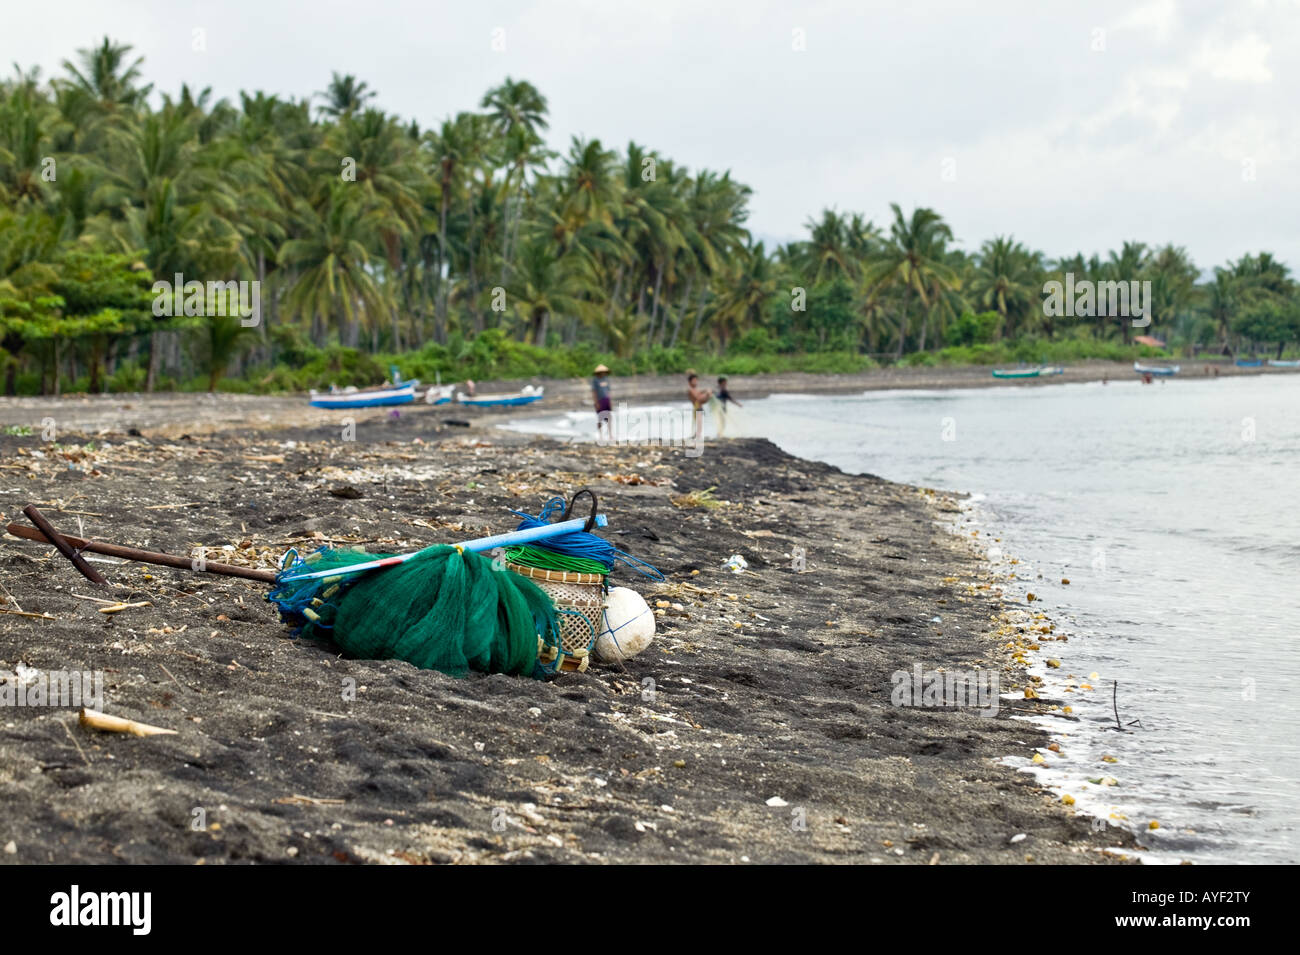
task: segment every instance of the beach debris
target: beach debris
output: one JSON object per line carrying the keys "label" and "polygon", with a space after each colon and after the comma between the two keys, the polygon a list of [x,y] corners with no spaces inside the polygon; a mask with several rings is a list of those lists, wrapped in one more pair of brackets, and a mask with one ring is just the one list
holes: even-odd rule
{"label": "beach debris", "polygon": [[1066,794],[1061,797],[1061,801],[1064,805],[1071,806],[1075,804],[1075,800],[1074,797],[1068,794]]}
{"label": "beach debris", "polygon": [[39,613],[0,607],[0,613],[31,618],[54,620],[59,619],[47,613]]}
{"label": "beach debris", "polygon": [[1023,833],[1018,833],[1009,838],[1009,844],[1016,844],[1023,841],[1027,838],[1027,834]]}
{"label": "beach debris", "polygon": [[728,569],[737,574],[743,574],[748,568],[748,563],[742,555],[738,554],[734,554],[722,562],[723,569]]}
{"label": "beach debris", "polygon": [[790,804],[779,796],[773,796],[766,800],[765,804],[770,807],[779,808],[786,807]]}
{"label": "beach debris", "polygon": [[340,806],[346,804],[346,800],[339,798],[328,798],[314,797],[298,794],[294,794],[287,797],[279,797],[272,801],[276,804],[318,806]]}
{"label": "beach debris", "polygon": [[520,807],[520,815],[531,824],[534,826],[540,826],[546,824],[546,819],[538,813],[536,804],[530,803],[523,803]]}
{"label": "beach debris", "polygon": [[136,602],[121,602],[98,608],[98,612],[104,614],[114,614],[128,609],[141,607],[152,606],[151,601],[140,601]]}
{"label": "beach debris", "polygon": [[637,473],[617,473],[605,472],[601,476],[613,482],[629,486],[645,485],[656,486],[664,486],[671,485],[671,479],[665,478],[647,478]]}
{"label": "beach debris", "polygon": [[1148,824],[1148,830],[1156,830],[1160,828],[1160,823],[1156,820],[1151,820]]}
{"label": "beach debris", "polygon": [[363,497],[363,492],[352,485],[348,484],[328,489],[328,493],[333,496],[344,499],[358,499]]}
{"label": "beach debris", "polygon": [[129,719],[110,715],[88,708],[81,708],[79,720],[81,725],[107,732],[123,733],[141,737],[160,735],[177,735],[177,731],[154,726]]}
{"label": "beach debris", "polygon": [[697,508],[714,509],[724,507],[741,507],[737,503],[716,498],[714,494],[717,486],[712,486],[706,489],[694,491],[684,494],[675,496],[670,498],[670,503],[674,506],[681,508]]}

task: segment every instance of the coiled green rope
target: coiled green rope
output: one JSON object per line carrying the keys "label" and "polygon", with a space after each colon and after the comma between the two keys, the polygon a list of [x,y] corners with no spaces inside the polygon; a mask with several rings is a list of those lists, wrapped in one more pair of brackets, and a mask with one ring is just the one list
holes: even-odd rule
{"label": "coiled green rope", "polygon": [[600,561],[588,558],[577,557],[559,553],[555,551],[530,545],[516,545],[505,548],[506,559],[512,563],[542,569],[574,573],[583,573],[604,575],[609,572],[608,566]]}

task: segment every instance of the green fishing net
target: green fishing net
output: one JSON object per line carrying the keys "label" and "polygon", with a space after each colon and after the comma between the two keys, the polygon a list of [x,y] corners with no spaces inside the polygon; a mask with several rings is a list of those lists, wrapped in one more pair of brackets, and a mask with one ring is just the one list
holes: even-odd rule
{"label": "green fishing net", "polygon": [[[401,659],[420,667],[462,677],[471,670],[492,673],[539,675],[538,639],[558,647],[559,629],[551,599],[530,580],[502,568],[486,557],[450,546],[430,548],[403,563],[349,577],[294,581],[282,579],[269,598],[278,605],[285,620],[299,627],[303,635],[327,637],[351,656],[368,659]],[[323,550],[286,569],[281,578],[306,570],[323,570],[391,556],[350,551]]]}

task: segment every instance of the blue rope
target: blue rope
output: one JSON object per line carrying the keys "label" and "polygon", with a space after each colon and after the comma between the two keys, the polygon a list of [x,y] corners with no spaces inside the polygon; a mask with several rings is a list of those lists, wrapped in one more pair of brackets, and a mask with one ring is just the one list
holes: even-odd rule
{"label": "blue rope", "polygon": [[[598,536],[585,531],[574,531],[536,542],[532,545],[570,556],[594,560],[606,567],[607,571],[612,571],[616,562],[621,562],[631,569],[651,579],[662,581],[666,579],[655,567],[620,550]],[[562,497],[555,497],[546,502],[539,515],[535,517],[524,512],[511,509],[522,520],[517,529],[521,530],[544,526],[551,523],[550,517],[558,510],[562,513],[566,503]]]}

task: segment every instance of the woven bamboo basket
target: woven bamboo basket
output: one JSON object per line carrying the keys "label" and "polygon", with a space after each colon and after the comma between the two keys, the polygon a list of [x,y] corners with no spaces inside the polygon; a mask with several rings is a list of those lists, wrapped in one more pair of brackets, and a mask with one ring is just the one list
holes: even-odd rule
{"label": "woven bamboo basket", "polygon": [[[564,672],[585,672],[589,665],[590,655],[600,630],[604,604],[604,575],[559,571],[532,567],[506,562],[507,569],[528,578],[538,585],[551,599],[556,609],[561,632],[560,660],[557,669]],[[540,646],[539,660],[548,667],[554,663],[557,653],[554,647]]]}

